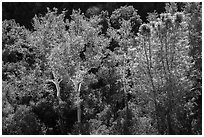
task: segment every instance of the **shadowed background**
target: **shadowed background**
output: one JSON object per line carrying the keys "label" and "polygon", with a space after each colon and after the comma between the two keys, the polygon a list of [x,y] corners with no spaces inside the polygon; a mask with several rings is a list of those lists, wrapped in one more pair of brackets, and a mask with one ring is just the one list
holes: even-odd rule
{"label": "shadowed background", "polygon": [[47,11],[47,7],[51,8],[56,7],[54,8],[58,8],[59,12],[65,9],[69,11],[66,14],[66,18],[70,18],[69,14],[70,16],[71,14],[73,9],[81,9],[81,10],[87,17],[91,14],[96,14],[103,10],[107,10],[109,13],[109,15],[116,9],[122,6],[129,5],[133,6],[134,8],[138,10],[138,14],[140,15],[142,20],[145,22],[146,20],[147,13],[152,12],[155,10],[159,13],[164,12],[165,10],[165,3],[163,2],[112,2],[65,2],[67,3],[61,2],[3,2],[2,5],[2,20],[9,19],[15,19],[15,21],[21,25],[25,25],[24,26],[29,29],[32,29],[32,25],[31,23],[33,18],[35,14],[40,15],[38,14],[42,14],[44,15]]}

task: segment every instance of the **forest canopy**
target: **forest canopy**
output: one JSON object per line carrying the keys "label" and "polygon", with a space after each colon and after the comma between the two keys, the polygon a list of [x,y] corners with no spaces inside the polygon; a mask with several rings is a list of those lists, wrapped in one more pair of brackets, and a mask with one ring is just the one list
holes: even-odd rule
{"label": "forest canopy", "polygon": [[141,12],[130,5],[122,6],[113,10],[113,13],[106,10],[99,10],[95,7],[89,9],[85,13],[79,9],[73,10],[70,16],[66,17],[67,9],[60,11],[56,8],[47,8],[46,14],[36,15],[32,18],[31,24],[33,29],[29,29],[17,23],[15,19],[5,20],[2,21],[2,133],[5,135],[76,135],[80,134],[85,135],[202,135],[202,7],[201,3],[193,2],[185,3],[166,3],[164,12],[160,13],[156,11],[149,13],[146,18],[148,20],[144,22],[138,13]]}

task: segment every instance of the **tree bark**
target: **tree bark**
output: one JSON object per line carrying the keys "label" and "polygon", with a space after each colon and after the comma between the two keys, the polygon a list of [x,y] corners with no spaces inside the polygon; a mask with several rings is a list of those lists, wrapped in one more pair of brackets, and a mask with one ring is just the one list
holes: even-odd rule
{"label": "tree bark", "polygon": [[[48,80],[48,82],[52,82],[55,86],[56,90],[57,94],[56,92],[57,95],[56,95],[58,103],[58,107],[62,101],[60,95],[60,83],[62,80],[62,79],[58,81],[58,77],[57,79],[55,72],[53,70],[52,72],[54,79],[55,80]],[[64,134],[64,126],[62,116],[60,111],[60,107],[58,110],[59,119],[59,123],[61,134]]]}
{"label": "tree bark", "polygon": [[77,111],[77,117],[79,129],[79,133],[80,135],[82,131],[81,118],[81,108],[80,95],[81,85],[81,81],[78,86],[78,90],[77,88],[78,94],[78,98]]}

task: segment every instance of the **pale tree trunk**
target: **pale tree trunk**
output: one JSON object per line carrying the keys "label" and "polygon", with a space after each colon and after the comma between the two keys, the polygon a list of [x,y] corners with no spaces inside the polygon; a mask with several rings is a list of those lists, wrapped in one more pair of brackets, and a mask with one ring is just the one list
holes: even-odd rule
{"label": "pale tree trunk", "polygon": [[81,81],[78,85],[78,90],[77,88],[78,94],[78,99],[77,103],[78,101],[77,108],[77,117],[79,129],[79,133],[80,135],[82,131],[81,118],[81,108],[80,95],[81,85]]}
{"label": "pale tree trunk", "polygon": [[81,101],[80,97],[81,87],[82,82],[80,82],[75,79],[71,79],[74,85],[75,90],[76,94],[76,99],[77,99],[76,103],[77,109],[77,122],[78,126],[77,124],[78,128],[78,132],[80,135],[82,131],[81,118],[81,112],[82,114],[81,109]]}
{"label": "pale tree trunk", "polygon": [[[58,79],[54,71],[52,71],[52,72],[54,79],[53,81],[53,79],[49,80],[46,81],[51,82],[55,85],[57,93],[56,94],[58,95],[56,95],[58,103],[59,106],[62,101],[60,95],[60,83],[62,80],[62,79],[58,81]],[[60,107],[58,111],[59,119],[59,124],[61,133],[64,134],[64,126],[62,116],[60,111]]]}
{"label": "pale tree trunk", "polygon": [[83,68],[81,71],[80,66],[80,62],[78,68],[79,69],[76,73],[76,75],[74,79],[70,78],[73,84],[74,84],[74,88],[76,95],[76,100],[77,98],[76,102],[77,112],[77,116],[78,132],[80,134],[82,134],[82,125],[81,118],[82,114],[81,105],[81,97],[80,99],[81,93],[81,88],[84,77],[84,73],[85,74],[87,73],[86,69]]}

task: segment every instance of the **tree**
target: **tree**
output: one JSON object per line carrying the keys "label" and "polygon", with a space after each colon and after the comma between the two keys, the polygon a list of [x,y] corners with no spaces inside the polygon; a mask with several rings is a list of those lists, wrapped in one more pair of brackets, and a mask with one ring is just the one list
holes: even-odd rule
{"label": "tree", "polygon": [[[160,103],[164,103],[166,107],[164,116],[166,117],[167,134],[175,134],[174,128],[174,124],[172,120],[175,112],[173,112],[175,106],[174,104],[180,100],[174,99],[175,95],[179,94],[183,96],[184,92],[179,89],[181,87],[185,87],[187,83],[191,84],[186,78],[186,71],[184,71],[190,67],[190,57],[188,57],[189,46],[188,43],[188,32],[187,25],[185,21],[186,19],[182,13],[178,13],[175,10],[172,14],[167,11],[168,13],[160,14],[160,18],[157,18],[157,14],[151,14],[149,20],[149,24],[145,24],[141,25],[140,30],[140,34],[141,34],[140,38],[143,46],[143,55],[140,54],[139,57],[144,56],[144,60],[141,61],[145,63],[146,70],[145,71],[151,84],[150,89],[152,93],[155,106],[155,110],[157,122],[157,128],[161,135],[164,129],[160,129],[160,116],[159,111]],[[167,100],[163,102],[161,96],[164,96]],[[180,14],[181,18],[177,19],[177,15]]]}
{"label": "tree", "polygon": [[[201,134],[202,108],[201,101],[202,77],[201,79],[202,68],[200,64],[201,60],[201,7],[200,3],[167,3],[165,13],[157,14],[156,11],[148,14],[147,22],[142,24],[136,9],[131,6],[125,6],[115,10],[110,16],[107,11],[97,12],[97,14],[87,17],[79,10],[73,10],[69,20],[65,18],[66,11],[59,12],[56,8],[48,9],[45,15],[36,15],[33,19],[33,30],[30,31],[22,27],[13,20],[7,20],[3,21],[2,32],[3,77],[2,88],[2,96],[3,134],[95,134],[99,135],[103,134],[121,134],[125,135],[136,134]],[[179,5],[183,5],[182,9]]]}

